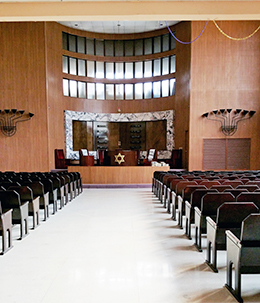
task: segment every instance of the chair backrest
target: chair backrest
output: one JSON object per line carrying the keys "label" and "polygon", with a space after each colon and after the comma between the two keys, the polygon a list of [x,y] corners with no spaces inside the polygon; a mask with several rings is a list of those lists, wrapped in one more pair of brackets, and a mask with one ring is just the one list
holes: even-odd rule
{"label": "chair backrest", "polygon": [[200,183],[200,185],[204,185],[208,188],[209,188],[214,185],[220,185],[220,182],[216,181],[204,180],[204,181]]}
{"label": "chair backrest", "polygon": [[242,244],[244,244],[246,241],[255,243],[258,242],[258,246],[259,246],[260,240],[260,214],[250,214],[248,217],[243,220],[241,230],[241,234],[240,239]]}
{"label": "chair backrest", "polygon": [[33,194],[32,189],[27,186],[12,186],[7,189],[9,190],[14,190],[20,195],[20,199],[22,202],[29,201],[33,201]]}
{"label": "chair backrest", "polygon": [[79,151],[79,155],[80,165],[85,166],[93,166],[94,164],[94,157],[92,154],[90,157],[88,150],[86,149],[80,149]]}
{"label": "chair backrest", "polygon": [[182,196],[183,200],[187,200],[190,201],[191,197],[191,195],[195,190],[200,189],[208,189],[203,185],[188,185],[184,188],[183,188],[182,192]]}
{"label": "chair backrest", "polygon": [[240,180],[228,180],[224,182],[223,185],[230,185],[235,189],[237,186],[242,185],[243,185],[243,182]]}
{"label": "chair backrest", "polygon": [[151,162],[151,161],[156,160],[156,150],[154,149],[149,149],[148,153],[147,160]]}
{"label": "chair backrest", "polygon": [[3,210],[8,209],[15,208],[19,208],[21,204],[20,197],[20,196],[16,191],[12,190],[7,190],[5,191],[0,191],[0,197],[1,205]]}
{"label": "chair backrest", "polygon": [[251,180],[247,182],[246,185],[253,185],[251,184],[255,185],[258,185],[260,188],[260,181],[253,180],[252,182]]}
{"label": "chair backrest", "polygon": [[198,184],[194,181],[182,180],[184,181],[180,181],[176,186],[176,194],[178,195],[182,195],[182,190],[188,185],[196,185]]}
{"label": "chair backrest", "polygon": [[176,192],[176,187],[179,182],[184,181],[186,181],[182,178],[180,179],[173,179],[170,184],[170,189],[175,192]]}
{"label": "chair backrest", "polygon": [[45,192],[44,186],[42,182],[38,181],[34,181],[30,182],[25,182],[24,185],[28,186],[33,192],[33,196],[35,197],[40,196],[40,197],[44,196]]}
{"label": "chair backrest", "polygon": [[236,201],[239,202],[254,202],[259,209],[260,209],[260,192],[245,192],[241,193],[241,194],[237,196]]}
{"label": "chair backrest", "polygon": [[252,213],[259,213],[259,208],[252,202],[231,202],[227,203],[224,203],[218,208],[217,213],[217,217],[216,221],[217,225],[221,228],[228,228],[226,227],[235,228],[240,228],[242,222],[246,217]]}
{"label": "chair backrest", "polygon": [[235,189],[231,188],[233,189],[225,189],[224,192],[228,192],[234,195],[235,197],[235,198],[239,195],[244,192],[248,192],[247,189]]}
{"label": "chair backrest", "polygon": [[67,168],[66,162],[65,161],[65,157],[63,149],[55,149],[55,168],[60,169]]}
{"label": "chair backrest", "polygon": [[217,190],[215,189],[196,189],[191,195],[190,202],[192,206],[192,207],[196,207],[200,208],[201,206],[201,200],[203,196],[209,192],[213,192],[217,193]]}
{"label": "chair backrest", "polygon": [[163,176],[162,183],[165,185],[167,185],[167,181],[170,179],[171,180],[176,178],[177,177],[170,175],[172,174],[166,174]]}
{"label": "chair backrest", "polygon": [[201,211],[204,216],[216,216],[217,214],[217,210],[219,206],[226,202],[235,202],[235,197],[230,193],[208,193],[204,195],[201,200]]}
{"label": "chair backrest", "polygon": [[258,185],[251,184],[247,185],[249,184],[243,184],[245,185],[240,185],[235,188],[237,189],[241,189],[245,188],[246,189],[250,192],[254,192],[255,190],[259,189]]}
{"label": "chair backrest", "polygon": [[215,189],[219,192],[224,192],[224,190],[231,189],[232,189],[232,186],[230,185],[213,185],[209,188],[211,189]]}
{"label": "chair backrest", "polygon": [[89,154],[87,149],[81,149],[79,150],[80,156],[88,156]]}

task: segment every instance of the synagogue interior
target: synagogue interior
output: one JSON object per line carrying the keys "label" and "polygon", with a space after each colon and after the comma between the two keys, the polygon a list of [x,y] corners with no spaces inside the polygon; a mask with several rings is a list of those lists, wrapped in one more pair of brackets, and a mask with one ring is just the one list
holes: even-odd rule
{"label": "synagogue interior", "polygon": [[1,56],[0,83],[0,234],[2,239],[0,261],[1,297],[5,303],[65,302],[164,303],[256,302],[260,301],[259,277],[260,271],[260,160],[259,156],[260,106],[260,1],[220,1],[216,0],[200,1],[86,1],[64,0],[19,1],[3,0],[0,5],[0,52]]}

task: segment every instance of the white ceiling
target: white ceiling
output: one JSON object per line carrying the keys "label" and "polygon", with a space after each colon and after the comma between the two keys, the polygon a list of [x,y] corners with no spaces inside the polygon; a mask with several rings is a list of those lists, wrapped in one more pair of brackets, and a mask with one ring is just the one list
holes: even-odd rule
{"label": "white ceiling", "polygon": [[[134,33],[149,31],[160,29],[165,27],[166,25],[164,21],[68,21],[64,22],[58,22],[66,26],[78,29],[92,32],[107,33],[117,33],[121,34]],[[168,26],[178,23],[178,21],[167,21]]]}

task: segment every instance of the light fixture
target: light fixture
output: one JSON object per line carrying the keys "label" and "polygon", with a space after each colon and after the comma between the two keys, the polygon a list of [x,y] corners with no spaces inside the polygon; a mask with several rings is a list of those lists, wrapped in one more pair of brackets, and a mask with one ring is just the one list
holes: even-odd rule
{"label": "light fixture", "polygon": [[253,111],[238,109],[233,110],[231,109],[220,109],[218,110],[214,110],[211,112],[207,112],[202,115],[202,117],[204,117],[210,120],[212,120],[217,121],[221,123],[221,130],[225,136],[231,136],[236,132],[238,123],[241,121],[251,118],[256,112],[257,111]]}
{"label": "light fixture", "polygon": [[0,110],[0,128],[2,133],[6,136],[13,136],[16,132],[16,126],[18,122],[21,122],[26,121],[30,119],[35,115],[31,113],[25,114],[25,110],[9,109],[5,109],[3,110],[4,111]]}

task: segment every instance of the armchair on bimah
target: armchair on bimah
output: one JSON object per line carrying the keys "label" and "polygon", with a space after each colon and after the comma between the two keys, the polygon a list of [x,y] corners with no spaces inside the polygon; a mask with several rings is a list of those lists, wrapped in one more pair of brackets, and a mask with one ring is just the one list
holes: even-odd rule
{"label": "armchair on bimah", "polygon": [[63,149],[55,149],[55,168],[58,169],[67,169],[68,167],[68,160],[65,159],[65,157]]}
{"label": "armchair on bimah", "polygon": [[79,152],[80,165],[83,166],[94,166],[94,156],[90,155],[89,154],[88,150],[86,149],[80,149]]}
{"label": "armchair on bimah", "polygon": [[150,166],[152,165],[152,161],[156,161],[157,159],[157,153],[156,149],[149,149],[147,153],[147,158],[145,159],[143,159],[143,165],[146,166]]}
{"label": "armchair on bimah", "polygon": [[163,159],[163,161],[169,165],[171,169],[181,169],[182,167],[182,149],[173,149],[172,152],[171,157],[168,159]]}

